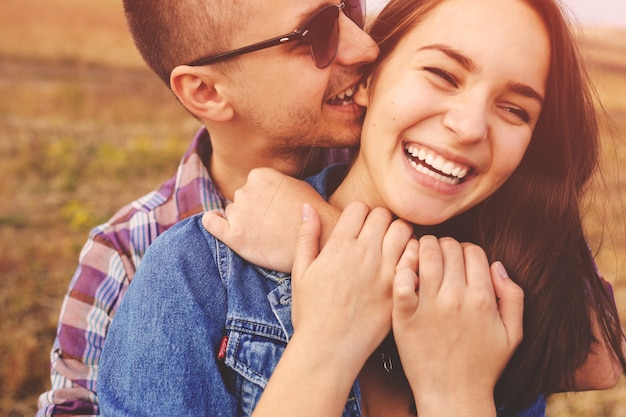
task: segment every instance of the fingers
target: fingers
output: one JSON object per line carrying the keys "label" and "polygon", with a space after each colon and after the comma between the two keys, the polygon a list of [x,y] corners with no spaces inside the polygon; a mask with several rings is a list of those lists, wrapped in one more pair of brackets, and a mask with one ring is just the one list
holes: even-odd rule
{"label": "fingers", "polygon": [[418,296],[417,292],[418,284],[418,278],[416,273],[418,266],[419,243],[417,239],[410,238],[397,264],[393,285],[393,301],[392,320],[409,320],[416,311],[418,304]]}
{"label": "fingers", "polygon": [[522,289],[508,277],[506,270],[501,262],[496,262],[491,266],[492,280],[494,289],[501,318],[510,342],[515,346],[519,345],[523,336],[523,322],[524,294]]}
{"label": "fingers", "polygon": [[382,246],[383,260],[392,266],[394,271],[400,267],[398,265],[402,258],[405,257],[404,262],[408,264],[409,268],[411,263],[415,264],[412,270],[417,272],[417,253],[413,253],[413,263],[409,258],[411,254],[404,255],[408,243],[411,238],[413,231],[413,227],[408,223],[400,219],[398,219],[393,221],[384,235],[382,242]]}
{"label": "fingers", "polygon": [[395,275],[393,286],[393,303],[392,318],[394,321],[401,320],[410,320],[418,306],[418,295],[416,291],[418,283],[418,278],[413,269],[407,268],[400,268]]}
{"label": "fingers", "polygon": [[442,292],[452,297],[459,296],[467,289],[472,289],[475,294],[483,294],[485,300],[495,300],[493,285],[491,281],[491,274],[487,257],[483,249],[476,245],[468,243],[460,243],[451,238],[442,238],[438,239],[433,236],[423,236],[419,243],[419,263],[420,289],[426,295]]}
{"label": "fingers", "polygon": [[451,296],[460,296],[467,286],[467,266],[463,246],[457,241],[451,238],[440,238],[439,242],[442,254],[443,266],[443,281],[439,290],[446,290]]}
{"label": "fingers", "polygon": [[218,239],[226,243],[224,239],[227,239],[228,233],[230,228],[228,220],[226,220],[223,213],[217,210],[205,212],[202,218],[202,222],[203,226],[207,231]]}
{"label": "fingers", "polygon": [[[391,213],[387,209],[377,208],[371,210],[362,202],[351,202],[343,211],[327,243],[328,247],[338,250],[345,245],[352,245],[359,241],[362,253],[365,258],[360,261],[377,262],[366,254],[371,254],[373,258],[383,258],[391,267],[392,275],[413,229],[407,223],[398,220],[392,223]],[[321,226],[318,214],[312,207],[305,204],[303,208],[305,217],[297,237],[297,258],[294,262],[293,274],[296,275],[307,268],[319,253],[319,239]]]}
{"label": "fingers", "polygon": [[482,248],[476,245],[468,243],[462,243],[463,253],[464,256],[467,285],[478,291],[483,292],[491,301],[491,299],[495,300],[494,290],[489,269],[489,262],[486,254]]}
{"label": "fingers", "polygon": [[[388,210],[381,208],[374,208],[369,212],[361,230],[357,236],[365,242],[371,242],[371,244],[380,244],[376,249],[380,251],[384,251],[384,244],[386,236],[388,236],[390,232],[394,235],[391,225],[392,223],[392,215]],[[396,226],[396,230],[401,228]],[[406,245],[406,239],[404,243]]]}
{"label": "fingers", "polygon": [[304,203],[302,210],[302,223],[298,231],[296,242],[296,246],[294,258],[293,273],[294,278],[301,276],[311,263],[315,260],[319,253],[320,219],[315,209]]}
{"label": "fingers", "polygon": [[433,236],[422,236],[419,241],[419,260],[418,275],[420,278],[420,288],[421,296],[431,299],[435,297],[439,291],[443,280],[443,255],[437,238]]}
{"label": "fingers", "polygon": [[417,271],[418,267],[419,255],[419,244],[418,240],[414,238],[410,238],[397,264],[396,270],[398,271],[402,269],[409,269],[412,271]]}
{"label": "fingers", "polygon": [[364,203],[358,202],[352,202],[344,209],[329,239],[332,239],[333,235],[338,236],[349,236],[356,239],[359,235],[367,217],[370,209]]}

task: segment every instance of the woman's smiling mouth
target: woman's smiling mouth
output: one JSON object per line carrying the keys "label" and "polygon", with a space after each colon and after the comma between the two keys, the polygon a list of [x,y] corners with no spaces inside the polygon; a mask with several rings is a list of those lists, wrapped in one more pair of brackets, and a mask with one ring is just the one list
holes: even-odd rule
{"label": "woman's smiling mouth", "polygon": [[444,182],[451,185],[456,185],[462,182],[463,180],[471,170],[471,168],[455,162],[447,160],[440,155],[428,149],[415,144],[405,144],[404,148],[405,154],[408,158],[410,165],[419,172],[428,176],[436,180]]}

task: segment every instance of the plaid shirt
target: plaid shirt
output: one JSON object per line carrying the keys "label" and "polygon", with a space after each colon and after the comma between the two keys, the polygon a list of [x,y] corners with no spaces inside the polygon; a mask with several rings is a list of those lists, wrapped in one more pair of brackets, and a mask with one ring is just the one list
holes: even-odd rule
{"label": "plaid shirt", "polygon": [[99,415],[96,391],[96,381],[101,350],[112,319],[135,272],[149,245],[161,234],[177,222],[197,213],[213,209],[223,209],[225,201],[214,185],[202,161],[200,150],[210,151],[210,140],[207,132],[203,127],[198,133],[179,164],[176,175],[161,185],[158,189],[122,208],[108,222],[93,229],[81,253],[78,267],[69,285],[61,311],[57,329],[57,335],[51,351],[51,375],[52,389],[40,395],[38,416],[85,415]]}

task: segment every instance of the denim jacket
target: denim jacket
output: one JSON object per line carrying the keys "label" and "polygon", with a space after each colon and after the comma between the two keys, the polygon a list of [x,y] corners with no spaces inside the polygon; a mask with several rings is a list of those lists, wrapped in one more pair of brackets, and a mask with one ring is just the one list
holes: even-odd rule
{"label": "denim jacket", "polygon": [[[290,275],[267,270],[248,263],[203,229],[200,216],[195,216],[178,224],[158,238],[148,250],[113,321],[102,353],[98,379],[98,390],[102,416],[247,416],[252,413],[293,332],[291,317],[291,286]],[[335,183],[343,178],[344,168],[330,168],[308,181],[325,197],[329,178]],[[344,417],[361,417],[359,383],[355,381],[343,413]],[[540,397],[534,405],[516,415],[521,417],[544,416],[546,402]]]}

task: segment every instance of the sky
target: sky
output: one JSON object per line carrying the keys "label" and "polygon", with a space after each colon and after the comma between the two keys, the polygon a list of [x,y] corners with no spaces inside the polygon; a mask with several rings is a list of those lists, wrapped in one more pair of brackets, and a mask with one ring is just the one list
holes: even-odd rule
{"label": "sky", "polygon": [[[583,24],[592,25],[626,27],[626,0],[562,0],[566,6],[574,13],[575,20]],[[367,9],[372,11],[380,9],[386,2],[386,0],[367,0]]]}

